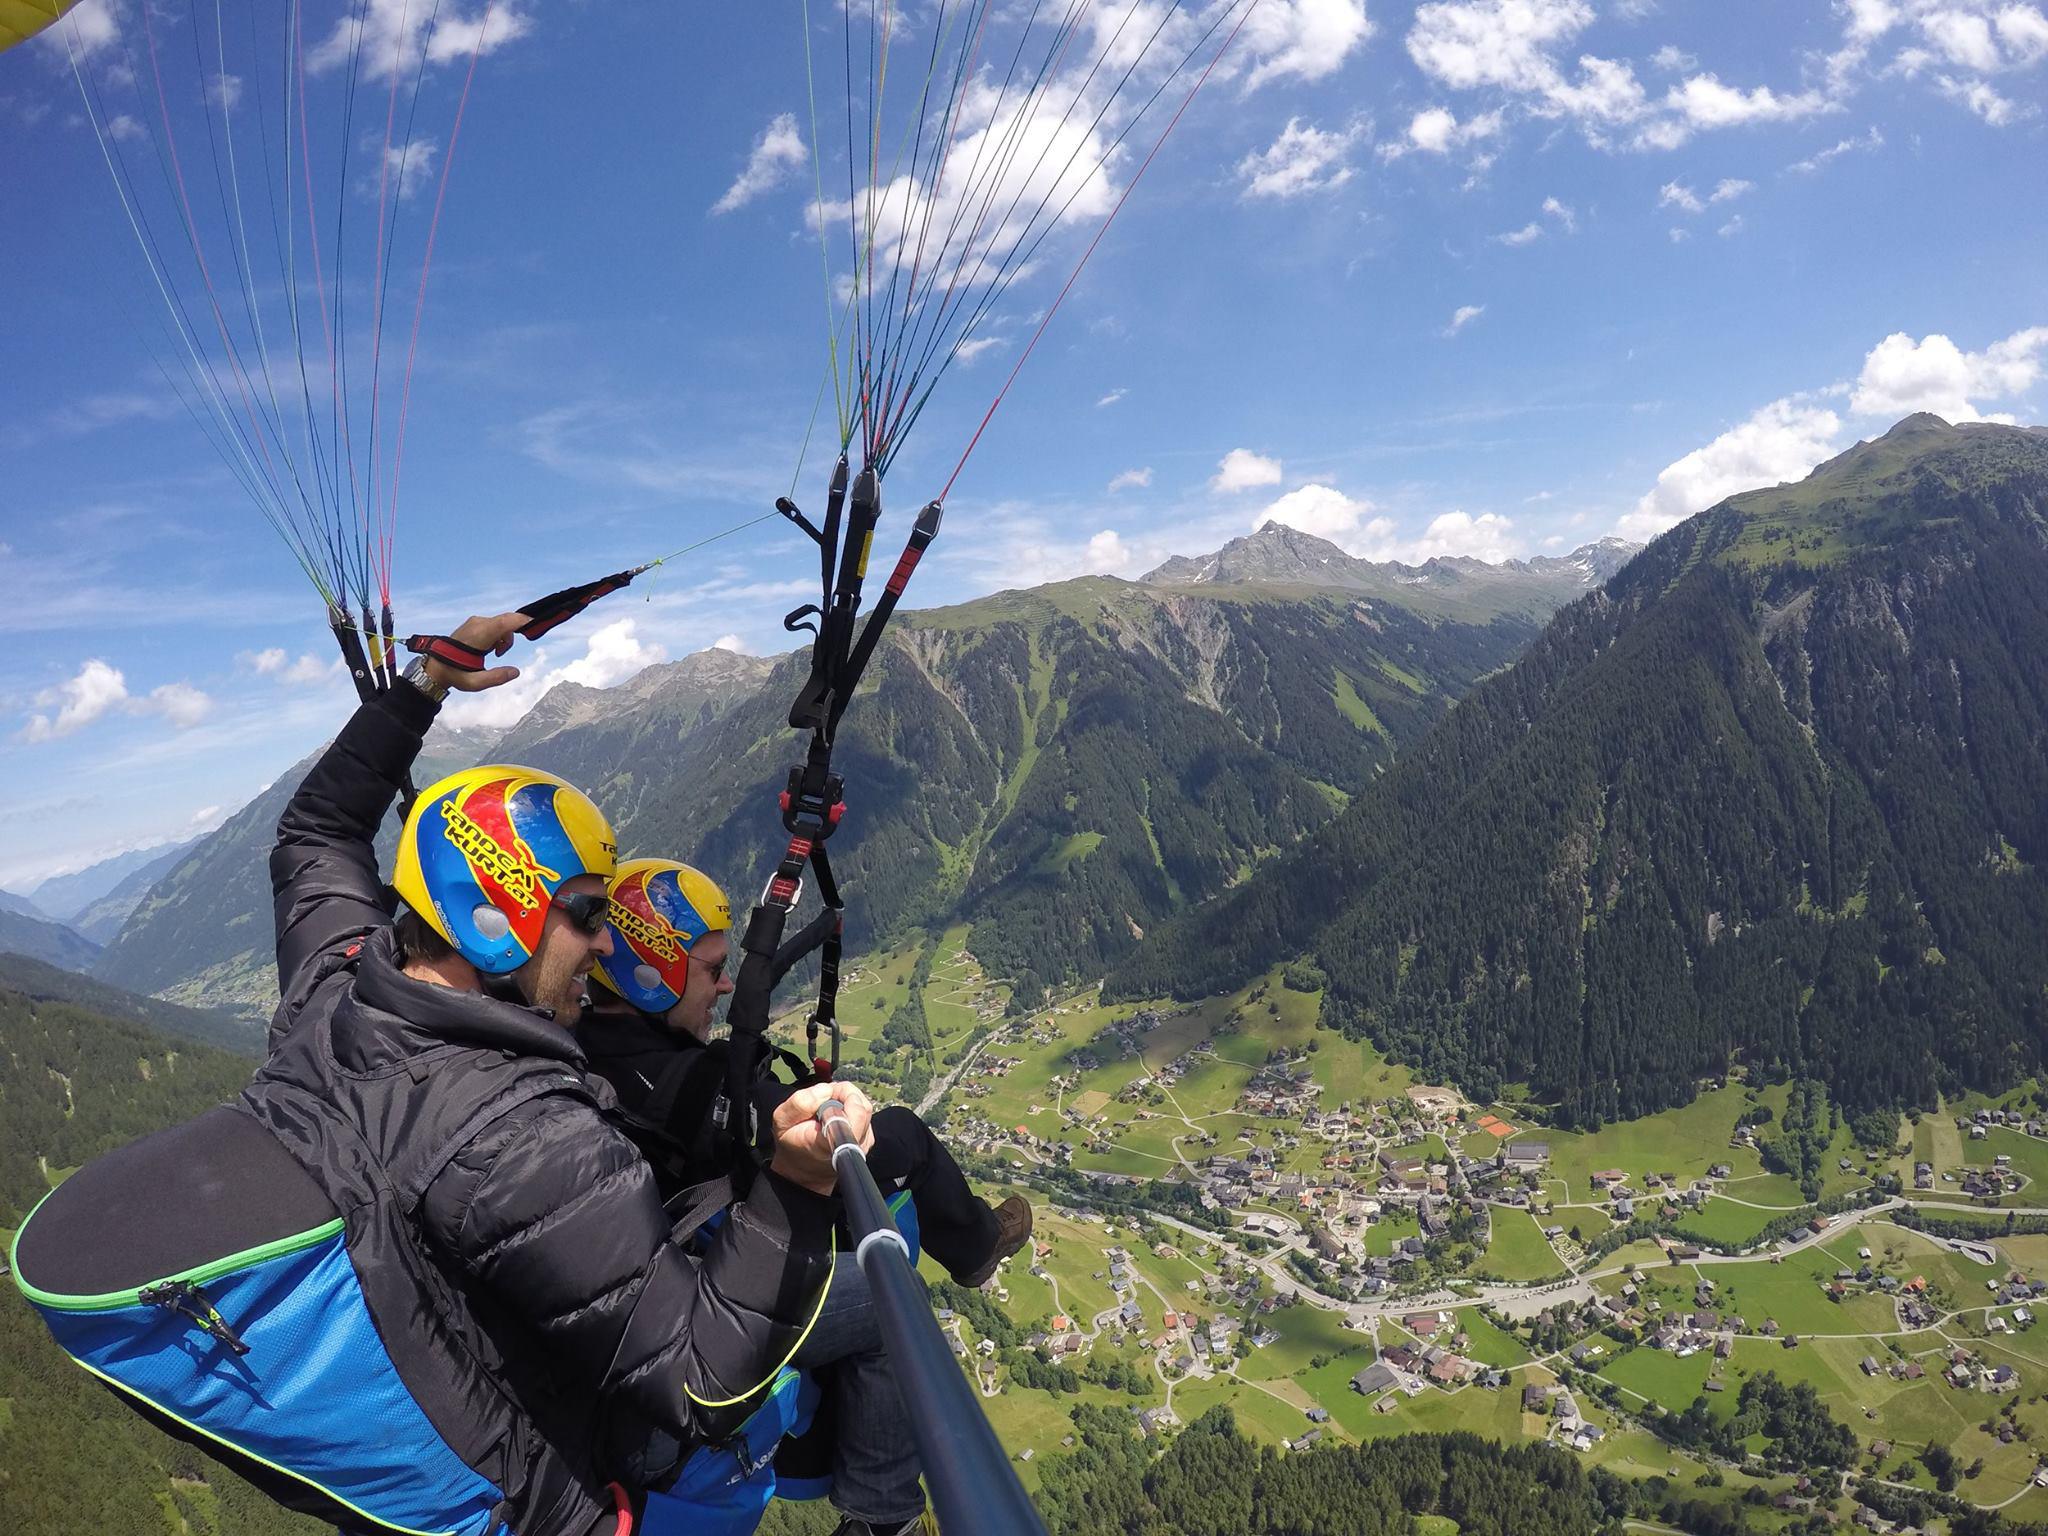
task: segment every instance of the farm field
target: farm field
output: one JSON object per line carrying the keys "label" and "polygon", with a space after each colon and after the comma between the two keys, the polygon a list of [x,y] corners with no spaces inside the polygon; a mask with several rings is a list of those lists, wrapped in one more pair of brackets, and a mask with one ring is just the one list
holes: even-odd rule
{"label": "farm field", "polygon": [[1698,1210],[1686,1214],[1679,1223],[1683,1230],[1716,1247],[1736,1250],[1753,1243],[1765,1228],[1788,1213],[1739,1203],[1733,1200],[1715,1197]]}
{"label": "farm field", "polygon": [[1715,1363],[1711,1350],[1701,1350],[1681,1360],[1674,1352],[1639,1345],[1599,1364],[1597,1374],[1634,1395],[1637,1401],[1661,1404],[1674,1411],[1681,1411],[1700,1395]]}
{"label": "farm field", "polygon": [[1491,1238],[1481,1265],[1484,1270],[1508,1280],[1532,1281],[1563,1274],[1564,1266],[1543,1236],[1536,1219],[1527,1213],[1509,1208],[1495,1208],[1491,1214]]}

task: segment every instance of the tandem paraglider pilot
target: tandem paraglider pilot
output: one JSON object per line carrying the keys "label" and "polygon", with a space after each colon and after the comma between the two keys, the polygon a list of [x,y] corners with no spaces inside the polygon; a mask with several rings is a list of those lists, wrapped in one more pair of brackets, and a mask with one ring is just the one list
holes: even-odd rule
{"label": "tandem paraglider pilot", "polygon": [[[397,1528],[475,1536],[612,1536],[633,1530],[647,1489],[666,1487],[695,1450],[730,1436],[755,1413],[823,1309],[838,1209],[831,1156],[813,1116],[831,1096],[868,1146],[871,1105],[852,1084],[818,1085],[789,1094],[772,1116],[773,1155],[711,1235],[689,1252],[675,1244],[649,1162],[618,1130],[611,1088],[587,1072],[575,1032],[592,970],[609,948],[607,883],[617,866],[614,832],[591,800],[553,775],[511,766],[473,768],[428,787],[410,808],[396,861],[397,919],[372,844],[447,691],[492,689],[518,675],[505,665],[465,671],[426,656],[356,711],[283,812],[272,860],[280,996],[268,1060],[238,1100],[87,1165],[32,1215],[20,1235],[18,1280],[64,1347],[149,1418],[210,1452],[284,1503],[354,1532]],[[502,657],[526,614],[470,619],[451,637],[473,652]],[[845,1508],[845,1530],[894,1529],[922,1515],[917,1508]],[[708,1518],[702,1530],[752,1529]]]}

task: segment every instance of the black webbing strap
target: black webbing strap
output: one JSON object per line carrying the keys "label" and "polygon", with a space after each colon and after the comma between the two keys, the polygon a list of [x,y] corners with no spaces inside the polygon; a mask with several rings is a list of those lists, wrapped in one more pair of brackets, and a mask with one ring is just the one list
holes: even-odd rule
{"label": "black webbing strap", "polygon": [[[806,1030],[813,1077],[829,1080],[837,1070],[841,1041],[836,1005],[843,951],[844,905],[824,846],[845,812],[842,781],[831,764],[837,726],[921,557],[940,529],[942,505],[934,500],[921,511],[884,592],[856,636],[861,596],[881,507],[880,476],[871,465],[853,476],[844,454],[835,464],[824,516],[816,527],[785,496],[776,509],[818,544],[822,598],[785,616],[785,629],[812,633],[809,675],[787,714],[791,727],[811,733],[806,762],[792,769],[779,803],[790,842],[750,916],[742,941],[743,959],[727,1017],[732,1026],[726,1088],[714,1110],[714,1123],[735,1143],[763,1160],[772,1153],[772,1136],[754,1111],[749,1088],[768,1060],[769,993],[796,958],[815,951],[820,955],[820,990]],[[806,868],[814,873],[824,908],[794,941],[784,944],[783,931],[800,900]],[[820,1031],[829,1033],[830,1056],[819,1055]]]}
{"label": "black webbing strap", "polygon": [[362,702],[370,702],[381,690],[379,680],[373,673],[358,630],[346,611],[336,605],[329,604],[328,621],[353,684]]}

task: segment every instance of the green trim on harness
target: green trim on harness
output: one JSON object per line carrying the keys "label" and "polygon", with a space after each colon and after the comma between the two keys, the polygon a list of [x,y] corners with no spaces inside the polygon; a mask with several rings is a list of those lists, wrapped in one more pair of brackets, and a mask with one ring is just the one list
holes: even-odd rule
{"label": "green trim on harness", "polygon": [[16,1234],[10,1256],[16,1284],[25,1297],[39,1305],[60,1310],[85,1311],[140,1304],[140,1291],[157,1285],[179,1283],[198,1285],[234,1271],[315,1245],[342,1233],[346,1223],[339,1217],[316,1228],[274,1240],[132,1288],[93,1295],[78,1296],[47,1292],[31,1284],[21,1269],[18,1250],[23,1237],[44,1201],[39,1201]]}

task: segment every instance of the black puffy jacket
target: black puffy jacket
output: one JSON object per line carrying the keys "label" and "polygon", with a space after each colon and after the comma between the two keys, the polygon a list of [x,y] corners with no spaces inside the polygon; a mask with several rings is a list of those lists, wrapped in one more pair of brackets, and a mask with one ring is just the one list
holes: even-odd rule
{"label": "black puffy jacket", "polygon": [[449,1443],[507,1491],[506,1521],[523,1536],[584,1536],[604,1514],[606,1479],[657,1485],[694,1443],[726,1434],[807,1327],[828,1274],[835,1203],[764,1173],[698,1258],[675,1247],[649,1166],[605,1117],[616,1103],[609,1086],[588,1074],[576,1037],[545,1011],[412,979],[400,971],[371,841],[436,711],[424,695],[404,684],[358,710],[285,809],[272,858],[281,1003],[271,1027],[272,1053],[243,1098],[350,1217],[350,1248],[393,1363]]}

